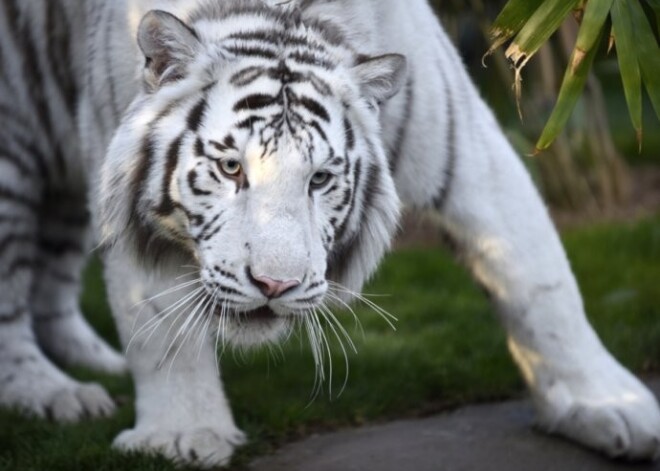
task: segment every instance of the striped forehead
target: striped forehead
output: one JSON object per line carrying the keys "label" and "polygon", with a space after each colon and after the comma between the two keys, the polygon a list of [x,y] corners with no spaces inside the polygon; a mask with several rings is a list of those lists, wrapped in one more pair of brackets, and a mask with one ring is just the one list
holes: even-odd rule
{"label": "striped forehead", "polygon": [[[332,140],[337,139],[343,142],[344,128],[343,106],[332,89],[346,77],[341,65],[348,51],[336,35],[326,27],[305,24],[299,16],[278,14],[273,10],[255,2],[245,2],[244,7],[231,9],[218,6],[201,11],[191,21],[196,32],[217,58],[213,72],[216,82],[206,90],[200,105],[193,108],[190,121],[201,121],[198,134],[203,141],[224,142],[229,135],[239,154],[248,141],[253,142],[257,139],[263,144],[264,155],[277,153],[282,147],[297,148],[306,160],[324,160],[334,154]],[[343,144],[335,141],[334,146]]]}
{"label": "striped forehead", "polygon": [[334,128],[343,133],[341,114],[341,103],[333,96],[329,83],[308,67],[301,68],[289,65],[286,60],[260,62],[236,60],[221,80],[207,92],[203,126],[204,134],[220,132],[233,132],[237,141],[257,136],[263,145],[264,156],[277,153],[281,148],[283,141],[290,141],[307,160],[313,161],[333,153],[331,141]]}
{"label": "striped forehead", "polygon": [[299,10],[284,8],[277,10],[257,5],[233,5],[225,9],[221,4],[205,5],[210,8],[202,8],[191,15],[189,19],[196,32],[207,43],[222,43],[228,47],[246,45],[245,43],[257,41],[264,46],[272,46],[277,48],[300,47],[312,48],[316,50],[331,54],[335,54],[345,52],[346,46],[339,30],[326,23],[320,23],[303,21]]}

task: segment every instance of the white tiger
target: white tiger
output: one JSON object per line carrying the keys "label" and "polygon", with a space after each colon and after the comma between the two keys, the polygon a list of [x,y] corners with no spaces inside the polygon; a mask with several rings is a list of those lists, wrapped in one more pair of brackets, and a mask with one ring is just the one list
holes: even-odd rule
{"label": "white tiger", "polygon": [[[348,301],[375,269],[396,230],[400,204],[434,211],[440,227],[492,297],[508,334],[510,349],[532,393],[541,426],[617,457],[656,458],[660,449],[660,414],[654,396],[604,349],[586,320],[580,295],[559,240],[532,182],[468,77],[459,58],[425,0],[268,0],[89,0],[47,1],[4,0],[0,17],[3,75],[0,107],[10,148],[0,150],[0,207],[2,274],[0,281],[0,404],[63,420],[111,413],[112,402],[99,386],[80,385],[57,370],[38,349],[37,342],[51,357],[121,372],[123,361],[92,334],[74,306],[83,244],[57,251],[52,262],[45,257],[55,244],[39,232],[37,220],[47,220],[62,203],[62,192],[43,191],[37,201],[34,188],[74,188],[64,196],[80,195],[89,182],[96,233],[102,242],[110,301],[136,387],[136,425],[116,438],[114,445],[125,450],[157,451],[175,460],[209,467],[226,463],[245,438],[235,424],[216,371],[215,335],[203,335],[213,320],[224,339],[235,344],[274,342],[287,333],[296,319],[315,331],[313,310],[335,295]],[[72,32],[61,48],[50,38],[47,49],[25,59],[55,27]],[[84,223],[70,225],[63,213],[52,236],[76,238]],[[37,150],[24,145],[30,127],[42,132]],[[47,276],[65,269],[68,291]],[[74,115],[79,129],[80,151],[73,137]],[[26,220],[25,235],[16,235],[16,223]],[[51,144],[62,154],[51,157],[45,147]],[[29,92],[19,92],[27,76]],[[35,255],[12,258],[17,251]]]}

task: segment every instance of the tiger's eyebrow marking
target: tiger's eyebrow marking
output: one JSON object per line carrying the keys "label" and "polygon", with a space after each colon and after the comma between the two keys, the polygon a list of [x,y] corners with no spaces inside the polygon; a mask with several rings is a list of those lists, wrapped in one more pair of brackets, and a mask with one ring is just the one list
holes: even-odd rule
{"label": "tiger's eyebrow marking", "polygon": [[238,151],[238,149],[236,146],[236,142],[233,136],[229,133],[222,142],[220,142],[213,140],[208,141],[210,145],[220,152],[225,152],[229,150],[233,150]]}
{"label": "tiger's eyebrow marking", "polygon": [[265,68],[256,66],[251,66],[234,74],[230,79],[231,84],[237,87],[244,87],[250,85],[262,76],[267,72]]}
{"label": "tiger's eyebrow marking", "polygon": [[239,122],[235,126],[236,128],[242,130],[248,130],[253,131],[254,125],[258,122],[265,122],[266,118],[259,116],[252,116],[248,118]]}
{"label": "tiger's eyebrow marking", "polygon": [[331,155],[328,160],[332,166],[343,166],[346,160],[346,158],[341,156],[337,156]]}
{"label": "tiger's eyebrow marking", "polygon": [[302,96],[298,98],[297,103],[304,107],[308,111],[322,120],[328,123],[331,121],[330,116],[326,108],[320,103],[316,100],[312,98],[306,96]]}
{"label": "tiger's eyebrow marking", "polygon": [[233,111],[236,112],[247,110],[257,110],[269,107],[278,104],[278,98],[270,95],[259,93],[254,93],[256,94],[249,95],[239,100],[233,107]]}
{"label": "tiger's eyebrow marking", "polygon": [[334,167],[340,167],[341,165],[343,171],[344,166],[348,161],[348,157],[344,156],[338,156],[335,151],[333,147],[328,143],[329,148],[327,157],[321,161],[320,166],[323,167],[329,166]]}

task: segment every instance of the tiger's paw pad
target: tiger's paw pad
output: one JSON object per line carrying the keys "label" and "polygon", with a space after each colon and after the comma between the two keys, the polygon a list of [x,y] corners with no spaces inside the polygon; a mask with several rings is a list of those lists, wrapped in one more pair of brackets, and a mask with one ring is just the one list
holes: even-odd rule
{"label": "tiger's paw pad", "polygon": [[631,377],[602,389],[598,393],[592,390],[589,394],[571,394],[563,384],[555,387],[552,409],[545,411],[539,425],[549,432],[559,434],[602,452],[611,457],[632,460],[655,460],[660,458],[660,410],[654,397],[644,386],[635,379]]}
{"label": "tiger's paw pad", "polygon": [[234,429],[229,432],[210,427],[181,431],[164,431],[156,429],[136,429],[124,431],[115,439],[113,446],[118,449],[127,452],[155,453],[160,454],[178,463],[207,469],[228,465],[235,448],[245,443],[245,436],[241,431]]}
{"label": "tiger's paw pad", "polygon": [[74,315],[57,319],[35,323],[35,330],[39,344],[46,354],[57,362],[66,366],[82,366],[100,372],[112,374],[124,374],[127,370],[126,362],[123,356],[114,350],[94,332],[81,315]]}

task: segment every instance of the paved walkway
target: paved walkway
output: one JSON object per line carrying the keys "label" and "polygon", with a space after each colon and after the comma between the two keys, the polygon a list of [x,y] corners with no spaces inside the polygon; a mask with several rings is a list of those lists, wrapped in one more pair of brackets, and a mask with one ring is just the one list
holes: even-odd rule
{"label": "paved walkway", "polygon": [[[660,471],[660,463],[627,464],[609,461],[596,454],[556,437],[550,437],[532,430],[533,418],[531,406],[527,401],[513,401],[499,404],[470,406],[440,416],[418,420],[408,420],[337,433],[315,436],[285,447],[274,455],[257,460],[251,467],[251,471],[574,471]],[[660,396],[660,378],[649,383],[656,394]]]}

